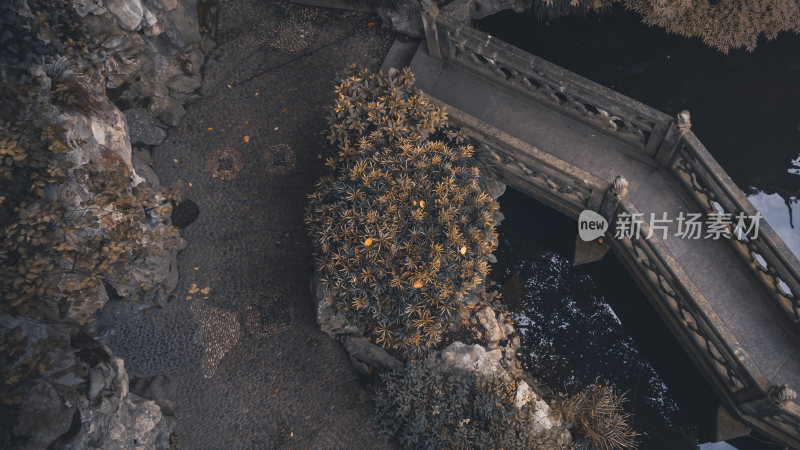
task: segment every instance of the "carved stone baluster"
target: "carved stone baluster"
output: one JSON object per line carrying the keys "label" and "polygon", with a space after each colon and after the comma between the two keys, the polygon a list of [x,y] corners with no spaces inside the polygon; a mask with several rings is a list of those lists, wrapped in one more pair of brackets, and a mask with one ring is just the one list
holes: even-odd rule
{"label": "carved stone baluster", "polygon": [[691,128],[691,118],[689,110],[683,110],[677,115],[676,120],[672,122],[655,156],[656,161],[662,166],[669,168],[672,166],[677,158],[677,151],[680,146],[681,139]]}
{"label": "carved stone baluster", "polygon": [[427,48],[429,56],[439,59],[441,59],[442,55],[437,28],[436,19],[439,14],[439,10],[437,4],[431,0],[420,0],[420,4],[422,12],[421,15],[426,38]]}

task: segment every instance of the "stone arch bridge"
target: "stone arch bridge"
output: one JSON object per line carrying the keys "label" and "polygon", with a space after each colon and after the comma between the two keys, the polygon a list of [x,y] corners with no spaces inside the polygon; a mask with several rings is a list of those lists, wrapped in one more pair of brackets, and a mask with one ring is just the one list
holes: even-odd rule
{"label": "stone arch bridge", "polygon": [[[672,117],[470,27],[471,17],[486,15],[479,2],[456,0],[440,9],[422,0],[422,20],[427,38],[408,58],[418,86],[435,102],[446,107],[451,121],[463,126],[491,160],[498,179],[575,219],[586,209],[599,212],[610,224],[604,243],[576,241],[576,257],[584,261],[598,260],[609,248],[615,252],[720,398],[716,432],[718,440],[740,436],[755,428],[791,446],[800,448],[800,405],[795,393],[800,387],[800,262],[764,220],[759,221],[758,237],[748,239],[736,225],[752,227],[757,211],[693,133],[688,112]],[[723,228],[732,238],[690,239],[676,237],[678,221],[665,224],[652,218],[678,218],[681,214],[733,219]],[[613,235],[630,217],[641,218],[641,238]],[[740,225],[735,218],[746,218]]]}

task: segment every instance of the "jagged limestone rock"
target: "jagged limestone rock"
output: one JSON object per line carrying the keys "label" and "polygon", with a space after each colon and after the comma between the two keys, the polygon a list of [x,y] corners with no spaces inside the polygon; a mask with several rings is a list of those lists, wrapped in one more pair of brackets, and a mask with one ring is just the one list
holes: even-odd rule
{"label": "jagged limestone rock", "polygon": [[491,306],[487,306],[480,309],[476,314],[477,320],[485,328],[485,338],[489,344],[496,344],[507,336],[504,332],[504,328],[498,322],[494,311]]}
{"label": "jagged limestone rock", "polygon": [[340,335],[363,335],[365,329],[349,323],[346,317],[342,314],[336,311],[332,305],[328,304],[326,299],[327,295],[325,288],[320,281],[319,277],[316,274],[311,277],[311,287],[312,297],[316,308],[317,322],[321,330],[330,337],[335,339]]}
{"label": "jagged limestone rock", "polygon": [[138,28],[142,20],[144,12],[141,0],[105,0],[105,5],[109,12],[115,17],[120,28],[128,31],[132,31]]}
{"label": "jagged limestone rock", "polygon": [[438,363],[441,370],[446,372],[459,371],[475,371],[486,377],[497,376],[502,376],[503,368],[500,363],[503,356],[501,350],[497,349],[488,351],[482,346],[478,344],[468,345],[461,342],[455,342],[439,352]]}
{"label": "jagged limestone rock", "polygon": [[364,374],[371,374],[373,369],[384,370],[396,370],[403,367],[403,363],[392,356],[380,347],[370,342],[367,338],[361,336],[343,335],[340,339],[349,354],[351,362],[358,371]]}

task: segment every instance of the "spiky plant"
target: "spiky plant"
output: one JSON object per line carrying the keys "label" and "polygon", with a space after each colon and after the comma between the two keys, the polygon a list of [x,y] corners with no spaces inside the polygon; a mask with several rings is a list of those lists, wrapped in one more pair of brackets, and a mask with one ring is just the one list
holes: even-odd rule
{"label": "spiky plant", "polygon": [[100,112],[102,105],[93,93],[89,83],[78,64],[68,57],[62,56],[50,64],[45,65],[46,74],[51,78],[51,94],[53,103],[68,110],[86,115],[92,115]]}
{"label": "spiky plant", "polygon": [[559,439],[560,427],[555,427],[540,434],[533,432],[534,413],[528,408],[516,408],[514,403],[518,380],[492,377],[487,379],[473,372],[447,374],[438,369],[418,364],[408,364],[402,369],[381,375],[375,394],[376,414],[380,434],[385,438],[395,440],[404,448],[447,449],[553,449],[574,448],[571,444]]}
{"label": "spiky plant", "polygon": [[626,412],[622,404],[626,401],[625,394],[618,394],[612,387],[592,385],[576,394],[562,399],[554,404],[555,409],[559,411],[567,422],[574,423],[577,429],[593,447],[602,450],[628,449],[637,447],[637,438],[639,434],[630,426],[630,414]]}
{"label": "spiky plant", "polygon": [[446,112],[428,103],[413,85],[414,78],[409,69],[389,75],[351,67],[336,87],[337,98],[329,119],[328,139],[339,148],[338,157],[330,157],[325,164],[334,169],[334,175],[325,177],[318,182],[307,209],[306,220],[317,252],[316,265],[329,294],[328,300],[354,323],[366,326],[370,338],[382,347],[397,350],[401,357],[421,353],[438,343],[449,319],[465,305],[463,299],[467,292],[483,283],[489,267],[488,258],[497,245],[496,224],[497,202],[481,189],[479,163],[463,132],[447,125]]}

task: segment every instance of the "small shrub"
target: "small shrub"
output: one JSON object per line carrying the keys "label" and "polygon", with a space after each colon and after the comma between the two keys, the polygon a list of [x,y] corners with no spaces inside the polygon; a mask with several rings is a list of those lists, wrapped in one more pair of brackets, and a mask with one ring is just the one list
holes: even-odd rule
{"label": "small shrub", "polygon": [[601,387],[593,385],[575,395],[562,399],[553,405],[559,411],[565,420],[574,424],[579,432],[596,448],[603,450],[636,448],[636,438],[638,434],[631,427],[629,422],[630,416],[621,405],[625,400],[624,394],[618,394],[611,388],[605,386]]}
{"label": "small shrub", "polygon": [[420,353],[438,344],[448,319],[465,307],[463,300],[468,291],[483,283],[489,268],[488,257],[497,246],[496,223],[497,202],[481,189],[479,163],[463,133],[447,125],[445,112],[427,102],[413,86],[413,76],[409,70],[391,75],[377,74],[351,67],[336,88],[338,96],[329,119],[328,139],[339,148],[339,154],[326,162],[336,173],[319,181],[307,207],[306,222],[318,253],[316,265],[329,294],[329,301],[352,321],[367,327],[369,337],[384,348],[396,349],[402,354]]}
{"label": "small shrub", "polygon": [[497,378],[482,378],[473,373],[445,374],[438,370],[417,364],[381,376],[381,385],[376,389],[375,398],[380,432],[385,439],[395,439],[405,448],[447,449],[454,448],[507,449],[542,448],[552,449],[561,448],[550,432],[537,436],[531,433],[533,416],[527,408],[519,409],[513,406],[517,385],[516,381]]}

